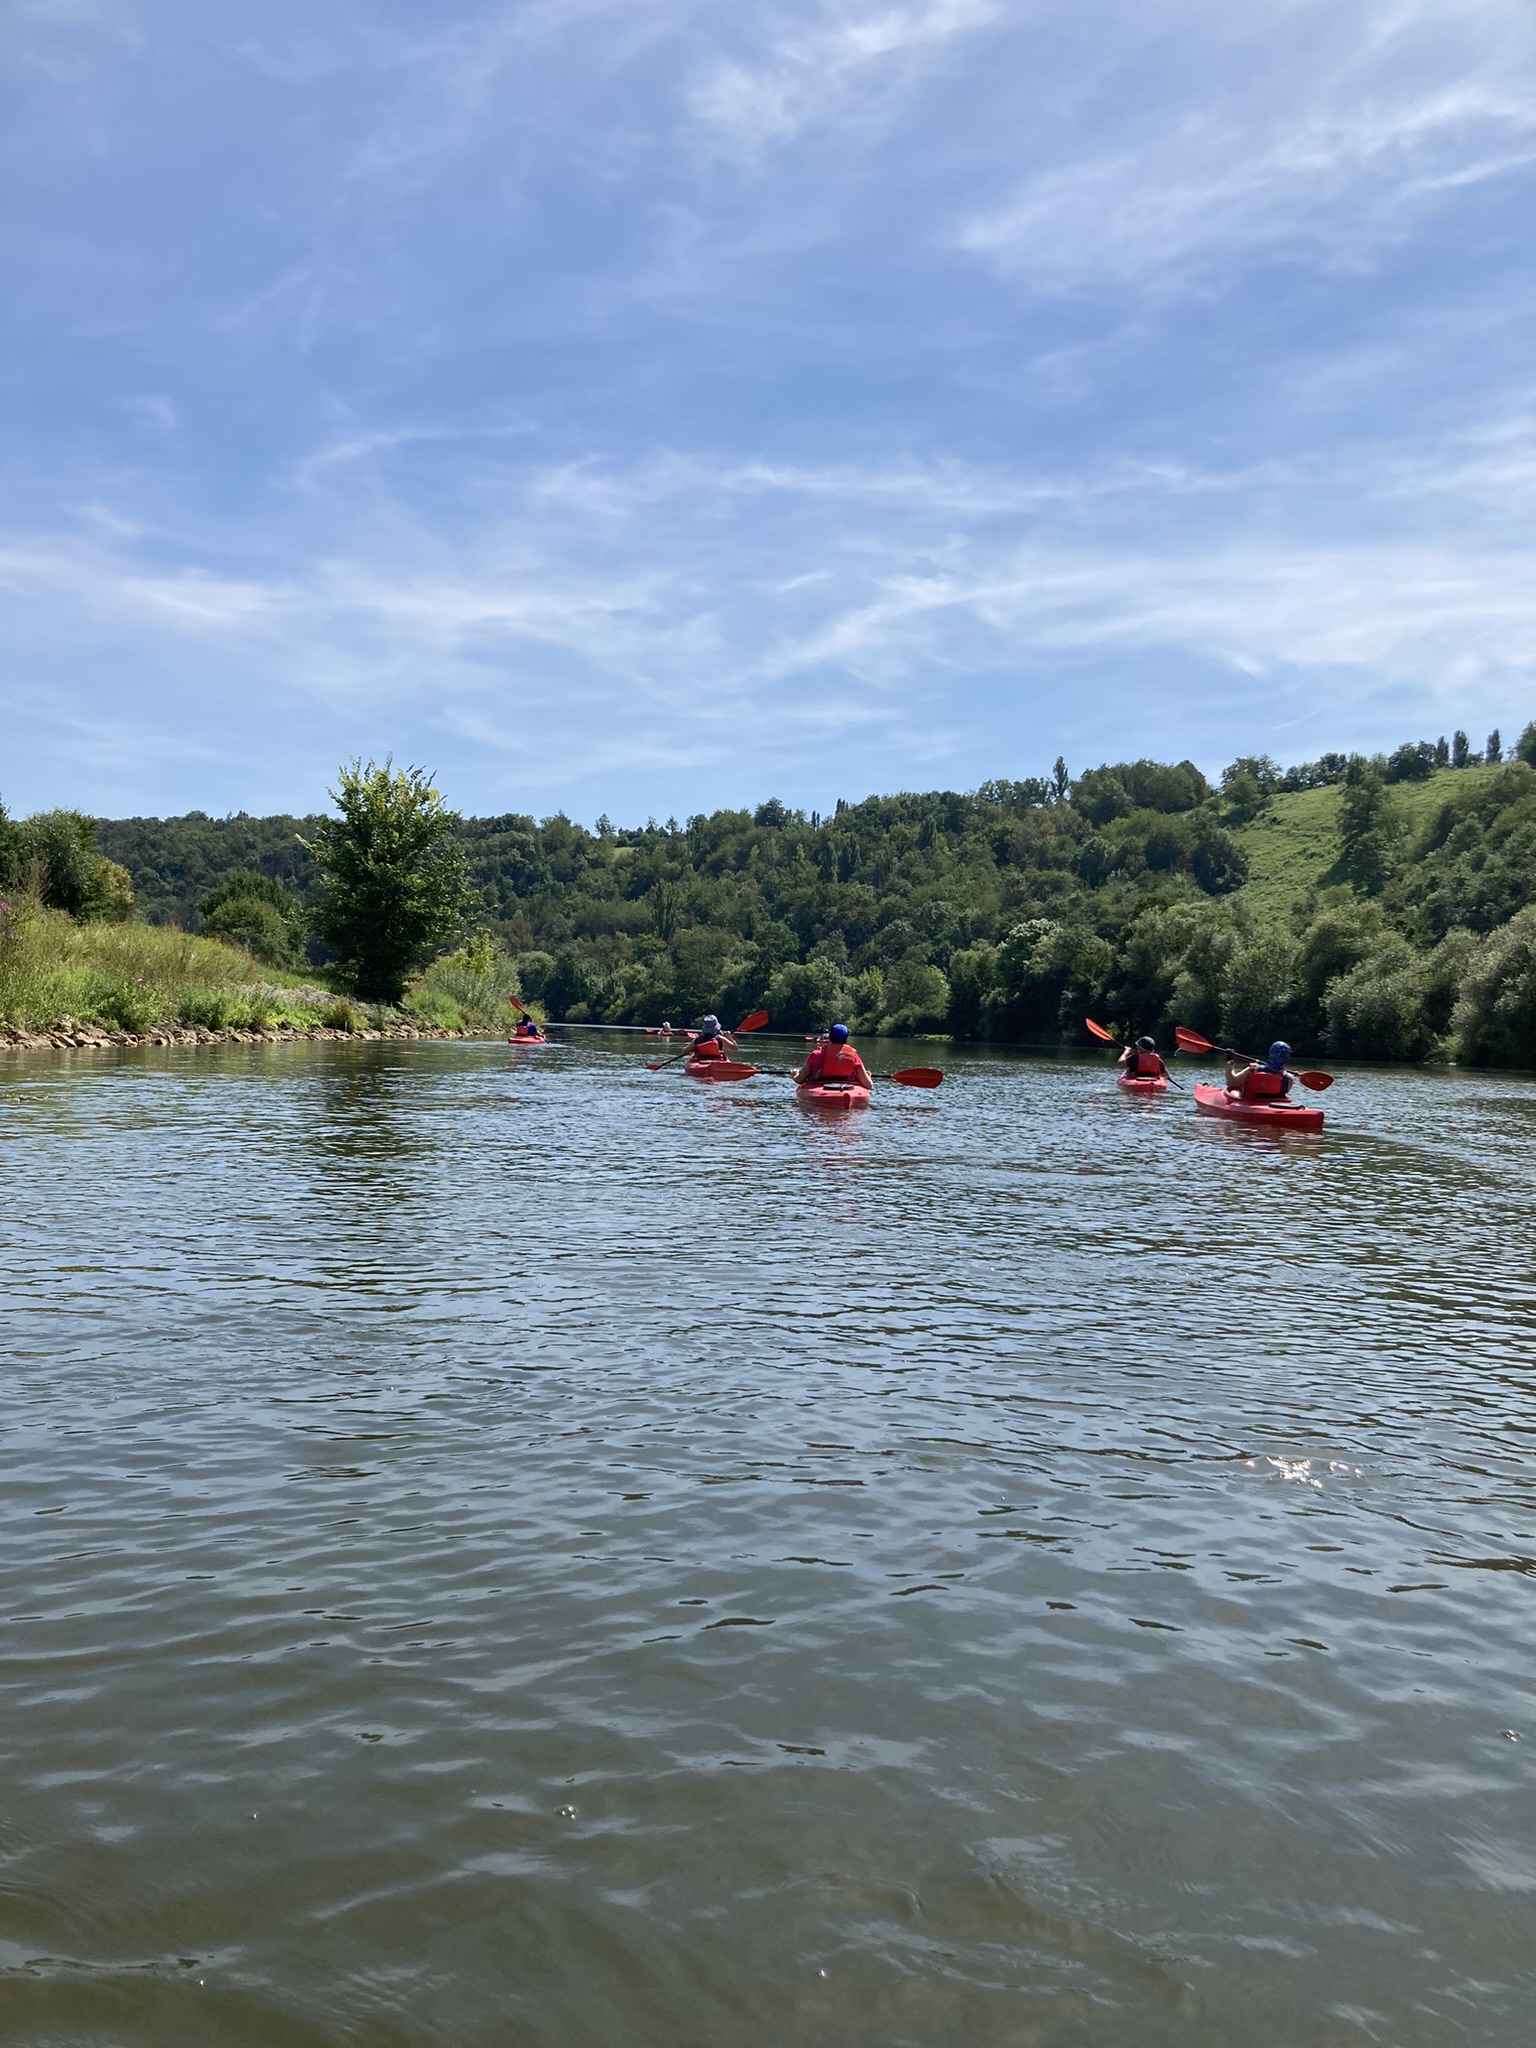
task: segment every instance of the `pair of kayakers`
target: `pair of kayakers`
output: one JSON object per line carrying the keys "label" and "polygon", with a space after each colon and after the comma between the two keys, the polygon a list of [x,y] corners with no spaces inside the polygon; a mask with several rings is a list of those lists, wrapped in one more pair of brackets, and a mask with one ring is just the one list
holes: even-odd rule
{"label": "pair of kayakers", "polygon": [[[1289,1096],[1294,1079],[1287,1071],[1292,1048],[1286,1041],[1274,1041],[1263,1061],[1247,1059],[1226,1048],[1226,1087],[1229,1094],[1243,1101],[1282,1099]],[[1117,1063],[1129,1079],[1168,1079],[1168,1070],[1151,1037],[1143,1035],[1122,1053]]]}
{"label": "pair of kayakers", "polygon": [[802,1087],[825,1086],[835,1083],[872,1090],[872,1079],[860,1055],[849,1041],[849,1030],[846,1024],[837,1023],[831,1026],[825,1042],[814,1047],[794,1076],[796,1084]]}

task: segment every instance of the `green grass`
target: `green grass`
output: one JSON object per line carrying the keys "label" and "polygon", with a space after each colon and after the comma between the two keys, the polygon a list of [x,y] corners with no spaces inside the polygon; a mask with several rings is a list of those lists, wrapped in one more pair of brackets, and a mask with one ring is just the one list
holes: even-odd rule
{"label": "green grass", "polygon": [[[1284,923],[1294,903],[1321,887],[1337,856],[1337,828],[1342,789],[1338,785],[1277,795],[1259,818],[1233,833],[1248,856],[1251,876],[1236,898],[1263,923]],[[1428,827],[1445,798],[1502,772],[1499,767],[1476,767],[1440,770],[1423,782],[1394,784],[1390,795],[1408,827],[1410,844]]]}
{"label": "green grass", "polygon": [[172,929],[129,923],[80,923],[22,899],[14,901],[0,931],[0,1022],[24,1030],[46,1030],[67,1020],[137,1033],[170,1023],[262,1028],[280,1022],[314,1022],[315,998],[329,995],[261,965],[241,949]]}
{"label": "green grass", "polygon": [[140,1034],[171,1025],[245,1029],[289,1026],[356,1031],[394,1021],[435,1024],[457,1031],[506,1027],[509,994],[518,994],[516,970],[506,955],[482,939],[435,963],[413,983],[400,1012],[365,1005],[307,978],[265,965],[238,945],[165,927],[133,923],[81,923],[22,897],[0,915],[0,1024],[28,1032],[50,1031],[68,1023]]}

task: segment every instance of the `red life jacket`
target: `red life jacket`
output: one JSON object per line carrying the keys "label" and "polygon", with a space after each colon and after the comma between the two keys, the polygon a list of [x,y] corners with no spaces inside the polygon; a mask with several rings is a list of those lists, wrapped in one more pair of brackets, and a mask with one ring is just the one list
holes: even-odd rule
{"label": "red life jacket", "polygon": [[1136,1049],[1130,1070],[1133,1075],[1153,1077],[1163,1074],[1165,1070],[1161,1056],[1155,1052],[1144,1052]]}
{"label": "red life jacket", "polygon": [[829,1043],[811,1058],[817,1062],[815,1078],[822,1082],[837,1080],[851,1080],[857,1078],[862,1062],[852,1045]]}
{"label": "red life jacket", "polygon": [[1275,1073],[1262,1066],[1251,1067],[1241,1082],[1240,1092],[1244,1099],[1283,1097],[1286,1091],[1286,1076],[1282,1073]]}
{"label": "red life jacket", "polygon": [[695,1041],[690,1056],[696,1060],[724,1059],[727,1055],[720,1040],[714,1037],[707,1039],[701,1038]]}

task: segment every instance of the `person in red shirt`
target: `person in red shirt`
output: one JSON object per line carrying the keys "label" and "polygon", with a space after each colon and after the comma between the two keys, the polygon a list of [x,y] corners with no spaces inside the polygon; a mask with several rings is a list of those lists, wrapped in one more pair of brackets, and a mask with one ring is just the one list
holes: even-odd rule
{"label": "person in red shirt", "polygon": [[826,1043],[813,1048],[794,1077],[797,1085],[806,1086],[841,1082],[872,1089],[872,1079],[861,1057],[849,1042],[848,1026],[838,1023],[831,1027]]}

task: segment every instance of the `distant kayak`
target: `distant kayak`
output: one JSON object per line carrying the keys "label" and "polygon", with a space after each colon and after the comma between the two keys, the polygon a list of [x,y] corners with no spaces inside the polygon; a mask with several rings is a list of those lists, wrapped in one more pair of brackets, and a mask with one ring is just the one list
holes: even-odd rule
{"label": "distant kayak", "polygon": [[527,1036],[509,1035],[507,1041],[509,1045],[538,1049],[548,1045],[552,1042],[545,1036]]}
{"label": "distant kayak", "polygon": [[857,1107],[869,1107],[872,1091],[867,1087],[854,1084],[830,1084],[814,1083],[807,1085],[797,1085],[796,1092],[798,1101],[809,1107],[839,1111],[845,1111]]}
{"label": "distant kayak", "polygon": [[1160,1076],[1133,1076],[1122,1074],[1117,1077],[1116,1084],[1119,1090],[1134,1096],[1155,1096],[1166,1092],[1168,1085],[1167,1078]]}
{"label": "distant kayak", "polygon": [[1317,1133],[1324,1128],[1324,1112],[1319,1108],[1275,1100],[1244,1100],[1229,1094],[1225,1088],[1210,1084],[1196,1084],[1194,1091],[1195,1106],[1198,1112],[1242,1123],[1264,1126],[1272,1130],[1286,1129],[1298,1132]]}
{"label": "distant kayak", "polygon": [[724,1059],[700,1060],[690,1057],[683,1065],[684,1073],[698,1080],[709,1082],[727,1082],[743,1080],[754,1076],[758,1070],[752,1065]]}

